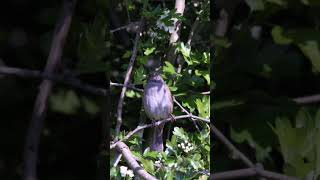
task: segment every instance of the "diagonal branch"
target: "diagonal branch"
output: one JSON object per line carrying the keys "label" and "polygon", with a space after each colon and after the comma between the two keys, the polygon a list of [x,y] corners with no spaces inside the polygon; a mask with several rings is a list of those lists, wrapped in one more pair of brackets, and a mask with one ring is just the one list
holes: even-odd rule
{"label": "diagonal branch", "polygon": [[[132,136],[142,130],[146,128],[148,128],[158,126],[164,123],[166,123],[173,120],[172,119],[171,117],[169,118],[163,119],[151,124],[141,125],[143,126],[138,126],[132,131],[127,134],[123,139],[111,144],[110,146],[110,150],[111,149],[115,148],[116,144],[120,142],[126,141],[127,140]],[[186,115],[176,116],[175,119],[176,120],[188,118],[194,118],[203,121],[207,123],[209,123],[209,120],[196,116],[189,114],[190,115]]]}
{"label": "diagonal branch", "polygon": [[210,124],[211,131],[215,134],[216,138],[220,140],[230,151],[236,155],[236,157],[240,158],[247,166],[252,168],[255,167],[254,163],[250,160],[241,152],[222,134],[213,124]]}
{"label": "diagonal branch", "polygon": [[277,173],[261,169],[257,168],[249,168],[245,169],[240,169],[236,170],[228,171],[212,174],[210,177],[211,180],[233,179],[237,179],[247,177],[255,176],[259,176],[270,179],[281,180],[298,180],[298,178],[292,177]]}
{"label": "diagonal branch", "polygon": [[[28,128],[24,150],[24,159],[23,180],[37,180],[37,172],[38,150],[39,145],[41,132],[44,124],[44,117],[46,112],[47,106],[47,101],[53,85],[50,80],[43,80],[40,86],[40,90],[35,103],[32,118]],[[60,63],[63,48],[69,28],[71,23],[72,15],[73,10],[75,6],[75,0],[69,1],[70,0],[65,0],[63,6],[62,14],[59,20],[56,25],[50,51],[45,69],[45,73],[52,74],[55,70],[56,66]]]}
{"label": "diagonal branch", "polygon": [[122,142],[120,142],[116,144],[116,149],[120,152],[121,152],[124,158],[129,166],[134,172],[137,176],[138,175],[144,179],[149,180],[157,180],[156,178],[151,175],[141,167],[135,159],[132,153],[127,145]]}
{"label": "diagonal branch", "polygon": [[[138,91],[139,92],[143,92],[143,89],[137,88],[136,89],[135,85],[131,84],[129,84],[125,86],[127,87],[127,88]],[[124,87],[125,85],[119,83],[115,83],[110,81],[110,85],[113,86],[115,86]]]}
{"label": "diagonal branch", "polygon": [[[175,51],[176,47],[176,43],[179,39],[181,28],[181,21],[177,21],[176,23],[175,21],[175,30],[171,34],[169,45],[170,46],[168,51],[166,55],[166,59],[173,64],[174,64],[175,58],[176,60],[176,55]],[[183,15],[185,7],[185,0],[175,0],[175,5],[176,13]]]}
{"label": "diagonal branch", "polygon": [[118,103],[117,112],[117,122],[115,132],[115,138],[117,139],[118,136],[120,132],[120,130],[122,123],[122,112],[124,100],[126,89],[127,91],[127,86],[129,83],[130,78],[135,60],[137,55],[138,47],[138,43],[140,39],[140,35],[141,29],[140,27],[136,34],[133,48],[132,53],[126,74],[124,82],[124,85],[122,89]]}
{"label": "diagonal branch", "polygon": [[317,94],[313,95],[307,96],[295,98],[292,100],[298,104],[302,104],[315,103],[320,102],[320,94]]}
{"label": "diagonal branch", "polygon": [[72,86],[85,92],[101,96],[106,96],[106,90],[102,88],[98,88],[82,82],[78,79],[73,77],[68,77],[64,75],[52,74],[51,74],[44,72],[43,73],[39,71],[35,70],[17,68],[0,66],[0,74],[12,75],[17,76],[24,78],[39,78],[46,79]]}

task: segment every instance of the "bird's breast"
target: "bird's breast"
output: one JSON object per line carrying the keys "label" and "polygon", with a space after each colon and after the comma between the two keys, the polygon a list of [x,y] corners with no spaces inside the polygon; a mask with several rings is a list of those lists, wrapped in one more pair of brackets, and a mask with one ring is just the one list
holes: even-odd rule
{"label": "bird's breast", "polygon": [[145,88],[144,99],[144,106],[146,113],[150,119],[157,120],[163,119],[169,117],[169,116],[172,112],[172,105],[173,107],[171,94],[168,87],[165,85],[153,85],[151,84]]}

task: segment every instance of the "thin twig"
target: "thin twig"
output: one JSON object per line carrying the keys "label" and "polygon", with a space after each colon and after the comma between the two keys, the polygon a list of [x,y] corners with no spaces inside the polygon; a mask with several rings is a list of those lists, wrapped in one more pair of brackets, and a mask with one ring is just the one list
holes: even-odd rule
{"label": "thin twig", "polygon": [[229,23],[229,16],[228,12],[224,9],[221,9],[219,14],[219,18],[218,18],[216,27],[215,28],[215,35],[219,37],[224,37],[227,32]]}
{"label": "thin twig", "polygon": [[122,154],[121,153],[117,153],[115,157],[115,159],[113,163],[113,167],[116,167],[120,161],[122,156]]}
{"label": "thin twig", "polygon": [[149,180],[158,180],[153,176],[151,175],[145,170],[140,166],[134,157],[128,146],[122,142],[120,142],[116,144],[116,148],[118,152],[121,152],[129,167],[133,170],[136,175],[138,175],[144,179]]}
{"label": "thin twig", "polygon": [[[132,89],[140,92],[144,92],[144,90],[139,88],[136,88],[135,85],[131,84],[128,84],[126,87],[130,89]],[[112,86],[115,86],[124,87],[124,85],[120,83],[118,83],[110,82],[111,87]]]}
{"label": "thin twig", "polygon": [[125,29],[131,25],[129,24],[127,25],[126,25],[116,28],[112,30],[109,31],[112,33],[113,33],[117,31]]}
{"label": "thin twig", "polygon": [[199,23],[199,17],[196,17],[196,19],[193,24],[191,28],[191,31],[190,31],[188,39],[187,44],[190,48],[191,44],[191,42],[197,27],[198,27]]}
{"label": "thin twig", "polygon": [[220,140],[228,149],[238,157],[250,168],[255,167],[254,163],[250,160],[241,152],[222,134],[211,122],[210,126],[211,130],[214,134],[216,138]]}
{"label": "thin twig", "polygon": [[[173,101],[180,107],[180,109],[188,115],[193,115],[185,109],[175,98],[176,97],[173,97]],[[194,119],[191,118],[191,119],[195,126],[198,131],[199,133],[200,131],[200,130],[198,126],[194,120]]]}
{"label": "thin twig", "polygon": [[248,169],[243,169],[228,171],[217,173],[212,174],[210,177],[211,180],[215,180],[232,179],[245,178],[243,177],[259,176],[264,177],[269,179],[282,180],[298,180],[298,178],[288,176],[270,171],[265,170],[257,168],[246,168]]}
{"label": "thin twig", "polygon": [[43,73],[39,71],[26,69],[16,68],[10,67],[0,66],[0,74],[11,75],[12,75],[24,78],[39,78],[46,79],[72,86],[85,92],[101,96],[106,96],[106,90],[102,88],[95,87],[85,83],[81,82],[79,79],[72,77],[64,76],[66,75],[51,74],[44,72]]}
{"label": "thin twig", "polygon": [[[175,24],[175,29],[173,33],[171,35],[170,40],[170,44],[173,44],[177,42],[179,38],[179,33],[181,29],[181,21],[177,21]],[[183,15],[185,7],[185,0],[176,0],[175,3],[175,4],[176,13],[180,13],[179,14]]]}
{"label": "thin twig", "polygon": [[292,100],[299,104],[304,104],[315,103],[320,102],[320,94],[317,94],[313,95],[307,96],[295,98]]}
{"label": "thin twig", "polygon": [[[115,148],[116,144],[119,142],[125,141],[129,139],[132,136],[138,132],[146,128],[155,127],[167,122],[172,121],[172,118],[171,117],[161,120],[158,121],[154,123],[138,126],[132,131],[127,134],[123,139],[111,144],[110,146],[110,150],[111,149]],[[197,116],[191,115],[182,115],[180,116],[176,116],[175,119],[176,120],[188,118],[194,118],[205,122],[207,123],[211,122],[207,119],[205,119]]]}
{"label": "thin twig", "polygon": [[[188,37],[187,43],[187,47],[191,47],[191,42],[195,31],[198,26],[199,22],[199,17],[196,17],[196,19],[193,24]],[[181,73],[182,68],[183,64],[182,57],[179,53],[177,60],[178,65],[177,72],[177,73]]]}
{"label": "thin twig", "polygon": [[139,39],[140,41],[140,35],[141,29],[140,27],[138,31],[137,31],[135,39],[133,48],[132,53],[126,74],[124,82],[124,85],[121,92],[118,104],[117,111],[117,122],[115,132],[115,138],[117,139],[120,132],[121,127],[122,123],[122,112],[124,100],[126,89],[127,91],[127,86],[129,83],[130,78],[135,60],[137,55],[138,45]]}
{"label": "thin twig", "polygon": [[[169,43],[169,49],[167,53],[166,54],[166,59],[167,59],[173,64],[175,63],[176,57],[176,43],[179,39],[180,37],[181,25],[181,21],[178,21],[174,23],[175,29],[171,34],[171,35]],[[185,7],[185,0],[175,0],[175,5],[176,13],[183,15]]]}
{"label": "thin twig", "polygon": [[[24,150],[24,159],[23,180],[37,180],[37,172],[38,152],[38,148],[40,140],[40,137],[44,123],[44,117],[46,112],[47,106],[47,101],[53,85],[51,81],[46,79],[42,81],[40,86],[40,90],[35,103],[31,121],[28,128]],[[63,4],[63,8],[61,16],[56,25],[50,51],[45,69],[45,73],[52,74],[55,70],[56,66],[60,63],[62,54],[63,48],[66,38],[71,22],[73,10],[75,6],[75,1],[66,0]]]}

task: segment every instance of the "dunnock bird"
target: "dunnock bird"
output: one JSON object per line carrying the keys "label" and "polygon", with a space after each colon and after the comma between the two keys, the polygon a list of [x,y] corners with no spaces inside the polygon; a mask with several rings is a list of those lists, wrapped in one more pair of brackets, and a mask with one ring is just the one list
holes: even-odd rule
{"label": "dunnock bird", "polygon": [[[166,84],[164,80],[162,79],[160,71],[156,70],[150,73],[148,79],[147,83],[144,89],[144,94],[143,103],[145,111],[148,117],[154,122],[170,117],[172,113],[173,109],[173,102],[171,93],[169,88]],[[154,151],[163,152],[163,132],[164,124],[162,124],[154,128],[151,143],[150,149]]]}

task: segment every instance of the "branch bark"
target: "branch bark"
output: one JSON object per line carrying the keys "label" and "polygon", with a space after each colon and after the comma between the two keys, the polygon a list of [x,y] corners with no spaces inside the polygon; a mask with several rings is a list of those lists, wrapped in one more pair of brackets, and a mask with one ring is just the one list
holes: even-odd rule
{"label": "branch bark", "polygon": [[122,112],[124,100],[125,93],[127,89],[132,71],[135,60],[137,55],[138,45],[138,44],[140,37],[141,28],[140,27],[136,34],[133,48],[132,53],[126,74],[124,82],[124,85],[122,89],[118,103],[117,110],[117,122],[115,130],[115,137],[117,140],[118,135],[119,135],[122,123]]}
{"label": "branch bark", "polygon": [[12,75],[24,78],[40,78],[49,80],[62,83],[76,88],[89,93],[101,96],[106,96],[106,90],[102,88],[95,87],[88,84],[82,82],[78,79],[72,77],[68,77],[64,75],[50,74],[46,72],[42,72],[35,70],[23,69],[19,68],[7,67],[1,66],[0,69],[0,74],[11,75]]}
{"label": "branch bark", "polygon": [[133,155],[129,149],[127,145],[122,142],[120,142],[116,144],[116,149],[120,152],[121,152],[124,158],[129,166],[134,172],[137,176],[138,175],[144,179],[149,180],[157,180],[156,178],[151,175],[147,172],[138,164]]}
{"label": "branch bark", "polygon": [[228,149],[243,161],[247,166],[252,168],[255,167],[254,163],[250,160],[241,152],[222,134],[212,123],[210,126],[211,130],[214,134],[216,138],[220,140]]}
{"label": "branch bark", "polygon": [[[176,50],[176,42],[177,42],[179,38],[179,34],[181,29],[181,21],[177,21],[175,24],[175,29],[173,33],[171,34],[170,41],[169,45],[170,47],[166,55],[166,59],[172,63],[173,65],[176,57],[175,48]],[[179,14],[183,15],[185,7],[185,0],[176,0],[175,3],[176,14],[177,13],[181,13]]]}
{"label": "branch bark", "polygon": [[[24,150],[24,159],[23,180],[37,180],[37,166],[39,145],[41,132],[44,124],[44,117],[46,112],[47,106],[47,101],[53,85],[50,80],[43,80],[40,86],[40,90],[35,103],[32,118],[28,128]],[[74,9],[76,1],[65,0],[63,4],[63,8],[61,16],[59,20],[56,25],[49,55],[45,69],[45,73],[50,74],[54,72],[56,67],[60,62],[63,48],[66,38],[71,22],[73,9]]]}
{"label": "branch bark", "polygon": [[258,176],[270,179],[279,180],[298,180],[298,178],[292,177],[277,173],[257,168],[246,168],[248,169],[243,169],[228,171],[212,174],[210,177],[211,180],[215,180],[232,179],[244,178],[245,177]]}
{"label": "branch bark", "polygon": [[[132,136],[138,132],[139,132],[144,129],[147,128],[158,126],[164,123],[166,123],[173,120],[172,119],[171,117],[166,119],[165,119],[157,121],[157,122],[151,124],[141,125],[143,126],[138,126],[132,131],[127,134],[123,139],[113,143],[110,145],[110,149],[111,149],[115,148],[116,144],[120,142],[126,141],[127,140]],[[207,123],[211,122],[207,119],[203,118],[189,114],[190,115],[186,115],[176,116],[175,119],[176,120],[188,118],[192,118],[200,120],[205,122]]]}

